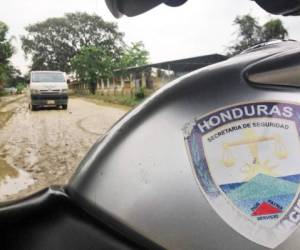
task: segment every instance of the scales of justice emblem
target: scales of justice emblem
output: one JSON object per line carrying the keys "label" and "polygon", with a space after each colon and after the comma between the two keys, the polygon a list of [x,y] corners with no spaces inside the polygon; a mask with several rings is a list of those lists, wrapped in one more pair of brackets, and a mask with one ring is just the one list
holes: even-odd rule
{"label": "scales of justice emblem", "polygon": [[[249,162],[245,162],[240,169],[241,172],[244,176],[244,181],[239,183],[233,183],[220,185],[222,190],[234,204],[238,207],[247,215],[249,215],[256,220],[265,220],[269,222],[279,217],[288,204],[290,199],[293,199],[294,194],[298,187],[293,183],[290,185],[293,190],[290,194],[287,189],[288,183],[284,183],[284,180],[279,180],[273,176],[277,176],[276,169],[276,165],[271,166],[272,157],[283,160],[288,158],[288,152],[284,144],[280,135],[260,136],[256,134],[254,130],[249,128],[244,130],[244,135],[242,139],[223,144],[223,155],[222,164],[227,168],[236,167],[235,160],[236,156],[233,152],[236,147],[245,148],[242,150],[248,150],[251,158]],[[271,144],[267,146],[273,147],[273,151],[270,155],[270,159],[261,159],[259,155],[263,155],[259,148],[259,144],[264,144]],[[277,190],[282,188],[285,190]]]}
{"label": "scales of justice emblem", "polygon": [[242,104],[225,108],[211,113],[198,119],[186,125],[184,129],[186,143],[196,179],[208,201],[220,217],[239,233],[258,244],[271,248],[275,248],[290,236],[296,229],[300,221],[300,198],[299,194],[300,174],[300,105],[276,102],[262,102]]}

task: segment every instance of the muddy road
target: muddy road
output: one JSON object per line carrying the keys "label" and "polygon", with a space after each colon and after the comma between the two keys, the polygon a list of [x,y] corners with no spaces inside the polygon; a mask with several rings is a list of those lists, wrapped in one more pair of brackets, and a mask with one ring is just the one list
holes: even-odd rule
{"label": "muddy road", "polygon": [[26,196],[50,185],[64,185],[70,178],[76,169],[80,161],[97,139],[101,137],[118,119],[126,113],[125,109],[106,106],[101,106],[79,98],[70,98],[68,110],[44,109],[37,111],[29,111],[28,104],[25,96],[21,96],[16,99],[9,98],[0,104],[0,202],[14,199]]}

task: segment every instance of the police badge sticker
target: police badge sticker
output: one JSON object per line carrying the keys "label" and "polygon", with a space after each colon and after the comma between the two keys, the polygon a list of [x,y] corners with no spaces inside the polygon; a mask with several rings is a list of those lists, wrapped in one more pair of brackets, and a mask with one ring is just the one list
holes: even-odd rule
{"label": "police badge sticker", "polygon": [[210,113],[185,126],[184,130],[186,143],[188,151],[196,178],[205,196],[213,208],[224,221],[243,236],[260,245],[270,248],[275,248],[289,237],[295,230],[300,222],[300,197],[299,193],[300,175],[300,105],[289,103],[269,101],[265,102],[240,104]]}

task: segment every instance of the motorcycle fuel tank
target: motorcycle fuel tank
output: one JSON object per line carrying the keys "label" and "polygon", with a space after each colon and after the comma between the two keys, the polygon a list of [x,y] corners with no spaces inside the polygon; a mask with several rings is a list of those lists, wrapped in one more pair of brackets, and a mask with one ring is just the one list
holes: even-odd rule
{"label": "motorcycle fuel tank", "polygon": [[[81,204],[88,213],[99,219],[104,220],[103,213],[160,246],[169,249],[262,249],[269,248],[281,250],[296,249],[300,243],[300,231],[297,227],[300,220],[299,196],[300,170],[300,146],[299,142],[300,112],[299,71],[291,70],[300,65],[300,43],[291,41],[267,44],[254,48],[223,62],[204,68],[175,80],[164,87],[118,122],[101,140],[96,143],[82,162],[77,172],[67,187],[67,193]],[[293,65],[283,63],[291,55]],[[290,69],[290,74],[279,74],[285,71],[285,65]]]}

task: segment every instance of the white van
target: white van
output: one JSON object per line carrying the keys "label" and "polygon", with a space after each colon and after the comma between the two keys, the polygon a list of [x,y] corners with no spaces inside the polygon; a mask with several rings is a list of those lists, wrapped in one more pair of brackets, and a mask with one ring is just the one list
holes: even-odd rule
{"label": "white van", "polygon": [[58,107],[62,106],[63,109],[67,109],[68,103],[68,85],[66,80],[66,76],[64,72],[56,71],[32,71],[31,73],[29,89],[30,89],[29,107],[33,110],[37,110],[39,107],[50,106],[54,106]]}

